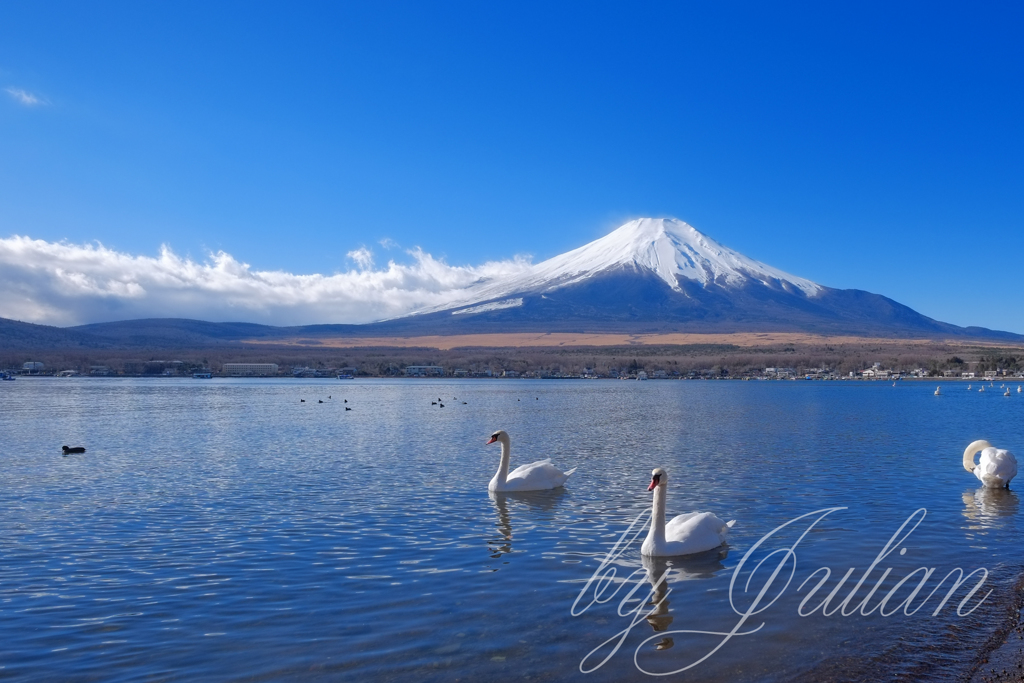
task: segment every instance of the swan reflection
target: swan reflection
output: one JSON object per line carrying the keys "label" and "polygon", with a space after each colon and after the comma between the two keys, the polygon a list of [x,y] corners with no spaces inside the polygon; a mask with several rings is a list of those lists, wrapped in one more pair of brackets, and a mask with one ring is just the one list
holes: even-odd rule
{"label": "swan reflection", "polygon": [[490,496],[496,507],[498,514],[498,521],[495,525],[501,538],[494,538],[488,539],[488,548],[492,558],[497,559],[503,555],[511,552],[512,531],[511,520],[508,510],[507,502],[505,498],[506,494],[496,493],[492,492]]}
{"label": "swan reflection", "polygon": [[[655,633],[667,631],[674,619],[669,610],[670,602],[667,597],[670,592],[670,583],[691,580],[711,578],[719,571],[726,568],[722,561],[728,556],[728,550],[724,548],[689,556],[671,557],[642,556],[642,565],[646,573],[646,578],[652,589],[650,600],[645,608],[648,612],[645,618]],[[665,650],[674,646],[674,640],[670,637],[666,637],[655,644],[655,650]]]}
{"label": "swan reflection", "polygon": [[967,491],[962,494],[964,505],[963,515],[972,522],[984,527],[993,526],[998,518],[1010,517],[1017,514],[1020,500],[1014,490],[982,487],[974,491]]}
{"label": "swan reflection", "polygon": [[[495,506],[497,513],[497,521],[495,525],[499,535],[488,539],[488,549],[493,559],[499,559],[504,555],[512,552],[513,529],[509,509],[509,502],[513,505],[524,505],[533,510],[544,512],[552,510],[556,505],[567,493],[564,488],[550,490],[523,492],[503,492],[489,491],[489,496]],[[532,523],[524,527],[520,530],[532,528]]]}

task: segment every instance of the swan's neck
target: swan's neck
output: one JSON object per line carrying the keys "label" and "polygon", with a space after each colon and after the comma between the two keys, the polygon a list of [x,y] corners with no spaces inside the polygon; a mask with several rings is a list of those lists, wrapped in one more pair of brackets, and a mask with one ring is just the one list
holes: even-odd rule
{"label": "swan's neck", "polygon": [[510,464],[510,441],[506,439],[499,440],[501,447],[501,451],[500,462],[497,474],[497,485],[499,488],[504,487],[507,482],[507,478]]}
{"label": "swan's neck", "polygon": [[653,496],[651,525],[648,537],[652,542],[659,545],[665,543],[665,510],[666,486],[658,486],[654,488]]}
{"label": "swan's neck", "polygon": [[990,443],[984,440],[979,440],[971,443],[964,452],[963,459],[963,465],[966,470],[974,473],[980,477],[980,473],[975,470],[977,466],[974,459],[977,452],[985,449],[991,447]]}

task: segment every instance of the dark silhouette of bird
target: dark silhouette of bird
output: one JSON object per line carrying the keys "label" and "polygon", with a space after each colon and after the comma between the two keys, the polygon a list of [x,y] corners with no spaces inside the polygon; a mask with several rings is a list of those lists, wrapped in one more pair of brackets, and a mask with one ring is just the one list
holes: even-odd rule
{"label": "dark silhouette of bird", "polygon": [[305,399],[300,399],[300,402],[305,402]]}
{"label": "dark silhouette of bird", "polygon": [[464,401],[461,403],[464,405],[468,405],[468,403]]}
{"label": "dark silhouette of bird", "polygon": [[347,403],[347,399],[342,400],[345,402],[343,403]]}
{"label": "dark silhouette of bird", "polygon": [[441,408],[445,407],[443,403],[439,403],[439,407]]}
{"label": "dark silhouette of bird", "polygon": [[431,405],[436,405],[439,403],[435,401],[433,401],[432,400]]}
{"label": "dark silhouette of bird", "polygon": [[322,400],[318,400],[318,403],[322,404],[323,402]]}
{"label": "dark silhouette of bird", "polygon": [[347,411],[351,411],[353,409],[349,408],[351,407],[345,406],[345,410]]}
{"label": "dark silhouette of bird", "polygon": [[80,446],[75,447],[71,447],[64,445],[62,449],[64,455],[72,454],[85,453],[86,449]]}
{"label": "dark silhouette of bird", "polygon": [[332,397],[330,394],[328,398],[331,399]]}

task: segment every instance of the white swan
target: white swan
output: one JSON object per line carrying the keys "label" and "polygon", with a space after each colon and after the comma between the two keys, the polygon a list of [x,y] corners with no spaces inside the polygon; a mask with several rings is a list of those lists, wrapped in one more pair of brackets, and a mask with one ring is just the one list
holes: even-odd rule
{"label": "white swan", "polygon": [[651,524],[649,532],[641,548],[642,555],[651,556],[676,556],[694,554],[714,549],[726,543],[728,531],[735,524],[735,520],[727,523],[712,513],[693,512],[677,516],[666,524],[665,517],[665,507],[667,491],[667,474],[663,468],[657,468],[652,471],[652,479],[647,491],[654,491]]}
{"label": "white swan", "polygon": [[510,437],[503,429],[492,434],[487,444],[500,442],[501,446],[500,464],[498,470],[488,485],[488,491],[533,491],[554,489],[563,485],[576,468],[563,472],[551,464],[550,459],[544,460],[521,466],[509,473],[510,453]]}
{"label": "white swan", "polygon": [[941,395],[941,387],[937,387],[934,393],[934,395],[939,396]]}
{"label": "white swan", "polygon": [[[966,470],[973,473],[988,488],[1009,488],[1010,481],[1016,476],[1018,470],[1016,460],[1013,454],[1006,450],[994,448],[990,443],[984,440],[979,440],[971,443],[964,452],[963,459],[963,464]],[[975,464],[974,457],[978,451],[982,451],[979,462]]]}
{"label": "white swan", "polygon": [[1008,388],[1006,388],[1006,390],[1003,395],[1006,397],[1010,397],[1011,395],[1010,389]]}

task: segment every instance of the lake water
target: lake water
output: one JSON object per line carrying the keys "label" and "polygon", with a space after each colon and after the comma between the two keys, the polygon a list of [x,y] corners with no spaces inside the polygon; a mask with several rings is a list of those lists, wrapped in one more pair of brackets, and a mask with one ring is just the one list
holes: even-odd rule
{"label": "lake water", "polygon": [[[960,465],[964,445],[981,437],[1024,456],[1024,396],[949,383],[934,397],[935,383],[743,382],[24,379],[0,385],[0,680],[10,681],[459,681],[659,681],[645,673],[673,672],[716,652],[671,681],[958,680],[1006,625],[1024,559],[1018,493],[986,490]],[[659,465],[669,472],[668,515],[702,509],[736,521],[727,552],[642,563],[638,539],[604,567],[615,572],[597,605],[592,577],[622,534],[650,505],[650,470]],[[548,457],[564,468],[579,467],[563,490],[494,497],[486,491],[500,452],[485,440],[497,428],[512,435],[512,466]],[[920,567],[935,568],[915,606],[952,570],[989,572],[981,590],[956,610],[982,575],[975,573],[934,617],[952,578],[914,615],[869,611],[901,580]],[[829,566],[831,576],[804,609],[820,604],[850,567],[858,568],[826,609],[837,608],[902,523],[921,509],[916,530],[879,563],[843,614],[799,616],[800,606]],[[693,632],[732,632],[782,559],[809,527],[753,614],[732,639]],[[634,624],[623,597],[647,598],[653,581],[667,573],[654,601]],[[765,534],[793,519],[828,508],[846,508],[788,525],[740,561]],[[587,654],[625,630],[620,649],[589,674],[612,649]],[[886,605],[894,611],[923,577],[920,571]],[[61,456],[63,445],[86,445],[86,455]],[[863,611],[856,610],[887,569],[888,574]]]}

